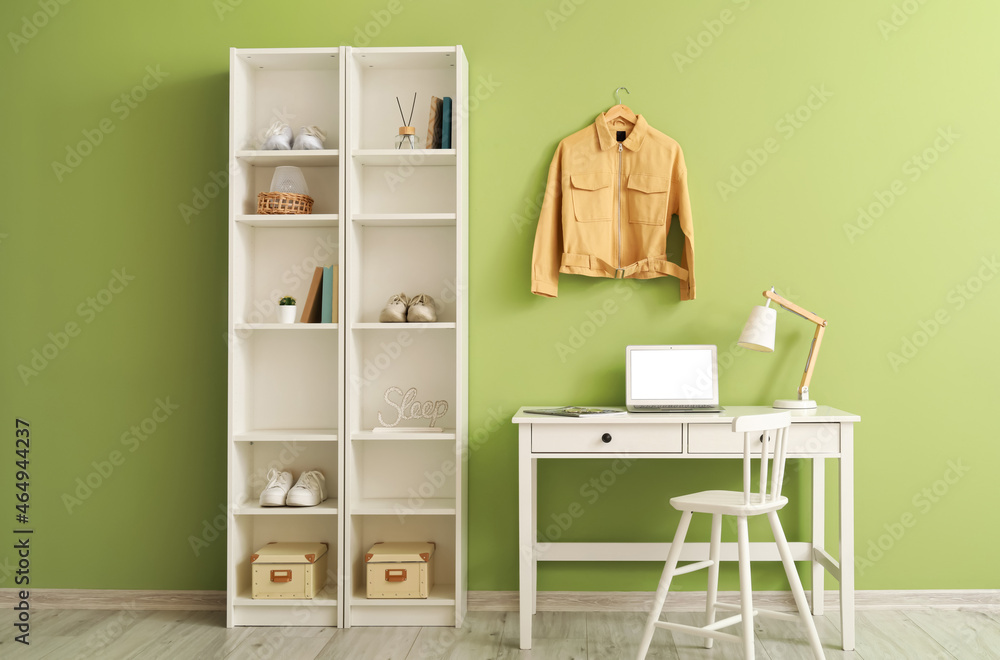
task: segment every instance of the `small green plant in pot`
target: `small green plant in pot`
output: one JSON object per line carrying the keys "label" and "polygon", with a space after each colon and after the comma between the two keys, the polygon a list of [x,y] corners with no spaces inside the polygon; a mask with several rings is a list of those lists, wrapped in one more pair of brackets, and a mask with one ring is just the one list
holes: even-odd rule
{"label": "small green plant in pot", "polygon": [[295,298],[291,296],[283,296],[279,302],[279,322],[287,324],[294,323],[296,315],[297,307]]}

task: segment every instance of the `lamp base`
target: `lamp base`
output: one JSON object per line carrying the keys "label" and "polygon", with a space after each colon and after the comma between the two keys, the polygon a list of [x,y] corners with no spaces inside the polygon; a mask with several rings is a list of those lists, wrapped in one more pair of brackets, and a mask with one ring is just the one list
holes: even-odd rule
{"label": "lamp base", "polygon": [[816,401],[808,399],[802,400],[797,399],[793,400],[775,400],[772,407],[779,409],[815,409],[817,405]]}

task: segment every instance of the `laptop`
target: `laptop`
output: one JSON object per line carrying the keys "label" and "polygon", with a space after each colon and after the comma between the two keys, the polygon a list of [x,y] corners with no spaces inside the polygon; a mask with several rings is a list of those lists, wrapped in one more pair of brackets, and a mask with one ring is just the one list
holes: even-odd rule
{"label": "laptop", "polygon": [[723,408],[719,406],[717,358],[717,347],[713,345],[663,345],[659,346],[628,346],[626,350],[627,409],[631,412],[722,412]]}

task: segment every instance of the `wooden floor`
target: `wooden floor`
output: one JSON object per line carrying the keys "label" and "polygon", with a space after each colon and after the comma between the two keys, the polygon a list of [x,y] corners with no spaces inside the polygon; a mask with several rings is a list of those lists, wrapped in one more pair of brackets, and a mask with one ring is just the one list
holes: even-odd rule
{"label": "wooden floor", "polygon": [[[14,612],[6,608],[1,618],[0,659],[39,658],[58,660],[79,658],[201,660],[210,658],[304,660],[332,658],[358,660],[475,660],[529,658],[550,660],[571,659],[611,660],[633,658],[644,620],[641,613],[573,612],[541,612],[536,615],[534,649],[520,652],[517,612],[470,612],[462,629],[436,628],[246,628],[226,629],[224,612],[42,610],[31,613],[29,647],[14,642]],[[969,610],[870,610],[857,613],[857,649],[853,652],[840,651],[836,612],[815,619],[828,659],[1000,659],[1000,613]],[[772,620],[757,622],[756,657],[765,660],[809,658],[809,650],[796,624]],[[714,660],[742,658],[735,645],[716,642],[714,650],[702,649],[698,638],[670,634],[658,630],[648,658],[657,660],[688,659]],[[667,613],[666,619],[697,624],[699,614]]]}

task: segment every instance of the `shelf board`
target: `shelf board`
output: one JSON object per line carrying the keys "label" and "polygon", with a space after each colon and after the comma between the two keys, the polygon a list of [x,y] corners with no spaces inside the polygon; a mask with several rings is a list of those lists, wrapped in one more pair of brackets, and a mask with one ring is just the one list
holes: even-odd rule
{"label": "shelf board", "polygon": [[352,153],[355,163],[366,166],[393,166],[397,165],[417,167],[426,166],[455,166],[457,161],[456,149],[359,149]]}
{"label": "shelf board", "polygon": [[262,606],[267,607],[276,606],[299,607],[305,606],[332,607],[337,605],[336,594],[336,585],[328,585],[312,599],[252,599],[249,589],[237,595],[234,600],[234,606]]}
{"label": "shelf board", "polygon": [[420,330],[443,329],[456,329],[456,322],[416,323],[382,323],[378,322],[372,323],[365,322],[351,324],[351,330],[394,330],[403,329]]}
{"label": "shelf board", "polygon": [[322,150],[240,150],[236,152],[236,159],[257,166],[269,166],[273,167],[287,165],[305,167],[339,166],[339,149],[324,149]]}
{"label": "shelf board", "polygon": [[407,498],[361,498],[351,510],[352,515],[454,515],[456,511],[456,502],[454,498],[423,499],[419,507],[414,507],[409,504]]}
{"label": "shelf board", "polygon": [[235,222],[255,227],[307,228],[312,227],[337,227],[339,223],[339,214],[275,214],[271,215],[257,214],[239,214],[234,217]]}
{"label": "shelf board", "polygon": [[334,442],[338,440],[338,434],[337,429],[262,429],[233,434],[233,441],[238,442]]}
{"label": "shelf board", "polygon": [[318,505],[311,507],[291,507],[285,506],[263,507],[253,502],[235,507],[232,512],[238,516],[269,516],[278,515],[282,516],[321,515],[337,515],[339,511],[337,500],[328,499]]}
{"label": "shelf board", "polygon": [[301,323],[297,322],[292,324],[276,323],[238,323],[234,324],[234,330],[269,330],[292,331],[334,331],[340,328],[338,323]]}
{"label": "shelf board", "polygon": [[388,227],[422,227],[445,226],[455,226],[457,215],[453,213],[411,213],[389,214],[355,214],[350,217],[357,224],[363,226]]}
{"label": "shelf board", "polygon": [[424,599],[368,599],[364,589],[356,590],[351,599],[351,605],[361,607],[388,607],[411,606],[419,607],[424,606],[440,606],[455,605],[455,590],[454,585],[436,584],[430,590],[428,598]]}
{"label": "shelf board", "polygon": [[382,432],[364,431],[351,434],[351,439],[361,441],[388,441],[411,440],[439,440],[456,441],[456,434],[454,429],[448,429],[441,432]]}

